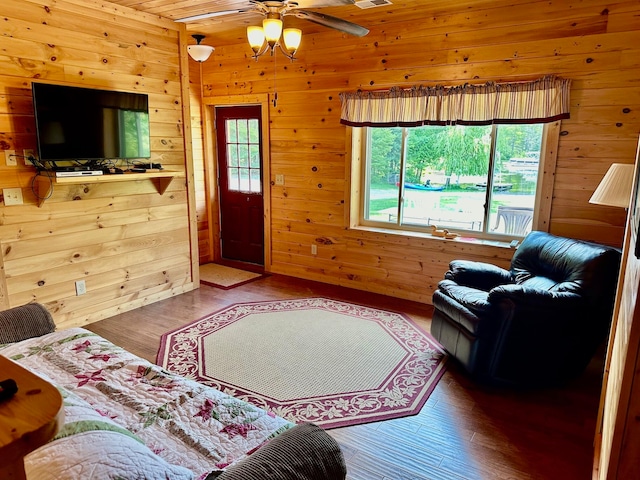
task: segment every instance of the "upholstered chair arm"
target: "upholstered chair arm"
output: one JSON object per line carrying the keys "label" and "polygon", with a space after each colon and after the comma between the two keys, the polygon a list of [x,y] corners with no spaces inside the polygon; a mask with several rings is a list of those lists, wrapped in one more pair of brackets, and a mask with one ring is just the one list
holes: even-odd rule
{"label": "upholstered chair arm", "polygon": [[346,478],[346,464],[338,442],[320,427],[310,423],[301,423],[270,440],[258,450],[221,473],[213,472],[206,479],[231,480],[342,480]]}
{"label": "upholstered chair arm", "polygon": [[570,310],[583,308],[584,300],[580,295],[571,292],[561,291],[553,291],[528,287],[517,284],[497,286],[488,292],[488,302],[492,304],[505,300],[509,300],[519,307],[532,307],[539,311],[540,315],[544,315],[543,310],[550,309],[556,312],[562,310],[568,309]]}
{"label": "upholstered chair arm", "polygon": [[18,342],[30,338],[39,336],[53,332],[56,327],[51,315],[47,309],[43,305],[36,303],[31,303],[24,305],[11,308],[0,312],[0,344]]}
{"label": "upholstered chair arm", "polygon": [[499,285],[509,284],[513,282],[511,274],[509,271],[494,265],[488,263],[463,260],[454,260],[449,264],[450,270],[445,274],[445,278],[453,281],[460,285],[482,290],[486,292]]}
{"label": "upholstered chair arm", "polygon": [[559,384],[575,376],[585,368],[600,342],[601,336],[593,334],[601,329],[597,324],[601,323],[600,319],[590,316],[591,309],[585,304],[583,297],[574,293],[553,291],[517,285],[506,285],[495,288],[488,293],[488,300],[498,313],[499,322],[496,326],[496,342],[491,356],[489,377],[499,383],[503,382],[533,386]]}

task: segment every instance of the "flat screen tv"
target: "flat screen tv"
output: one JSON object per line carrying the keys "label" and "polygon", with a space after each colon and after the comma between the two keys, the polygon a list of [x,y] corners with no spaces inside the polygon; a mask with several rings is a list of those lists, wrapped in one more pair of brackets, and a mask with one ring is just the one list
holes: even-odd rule
{"label": "flat screen tv", "polygon": [[71,161],[82,164],[99,164],[101,160],[150,158],[150,146],[148,96],[144,94],[57,85],[33,82],[32,89],[36,126],[38,149],[40,163],[56,166],[56,161]]}

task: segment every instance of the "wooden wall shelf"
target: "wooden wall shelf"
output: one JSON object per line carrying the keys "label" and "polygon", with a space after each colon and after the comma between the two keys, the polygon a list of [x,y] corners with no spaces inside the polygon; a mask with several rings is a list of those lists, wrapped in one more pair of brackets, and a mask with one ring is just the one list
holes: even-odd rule
{"label": "wooden wall shelf", "polygon": [[150,180],[154,183],[159,194],[163,195],[169,185],[174,177],[182,177],[185,173],[174,171],[161,171],[159,172],[133,173],[112,174],[92,176],[64,177],[56,177],[54,173],[50,175],[39,173],[34,180],[34,187],[38,202],[38,207],[41,207],[50,196],[54,185],[87,184],[100,183],[108,183],[130,181]]}

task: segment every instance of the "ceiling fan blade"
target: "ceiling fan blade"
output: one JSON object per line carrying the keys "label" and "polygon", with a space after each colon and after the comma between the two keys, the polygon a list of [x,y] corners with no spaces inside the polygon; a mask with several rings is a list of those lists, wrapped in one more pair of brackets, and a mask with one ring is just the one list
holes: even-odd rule
{"label": "ceiling fan blade", "polygon": [[297,0],[294,2],[296,5],[295,7],[292,5],[293,8],[303,8],[301,9],[310,8],[335,7],[351,5],[355,5],[355,0]]}
{"label": "ceiling fan blade", "polygon": [[304,10],[297,9],[291,10],[291,14],[299,18],[305,19],[314,23],[341,31],[348,34],[360,37],[367,35],[369,30],[357,24],[335,17],[315,12]]}
{"label": "ceiling fan blade", "polygon": [[245,9],[240,9],[226,10],[214,12],[210,12],[177,19],[173,20],[176,22],[187,23],[193,21],[202,20],[215,17],[228,15],[232,14],[248,12],[249,11],[253,11],[253,8],[249,8]]}

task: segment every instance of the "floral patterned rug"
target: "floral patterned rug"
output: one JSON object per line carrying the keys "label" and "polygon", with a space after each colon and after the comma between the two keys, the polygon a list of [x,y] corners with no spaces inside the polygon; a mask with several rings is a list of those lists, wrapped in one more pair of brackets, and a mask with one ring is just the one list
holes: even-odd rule
{"label": "floral patterned rug", "polygon": [[404,314],[321,298],[298,299],[235,304],[163,335],[157,362],[169,371],[191,378],[260,407],[296,423],[307,421],[332,428],[417,414],[445,371],[446,354],[439,344]]}

